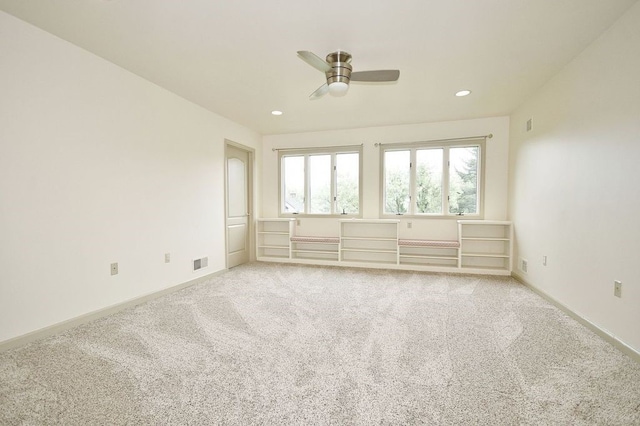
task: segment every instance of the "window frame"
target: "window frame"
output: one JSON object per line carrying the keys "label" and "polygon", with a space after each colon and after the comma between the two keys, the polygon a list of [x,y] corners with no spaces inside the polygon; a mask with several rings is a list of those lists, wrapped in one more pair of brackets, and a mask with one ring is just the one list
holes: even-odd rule
{"label": "window frame", "polygon": [[[392,218],[433,219],[452,219],[459,220],[463,218],[472,219],[484,219],[484,197],[486,138],[476,138],[422,142],[380,144],[380,188],[379,217],[388,219]],[[457,214],[449,213],[449,199],[448,201],[450,179],[449,160],[451,148],[462,148],[465,147],[478,147],[477,177],[478,183],[478,212],[474,214]],[[440,214],[416,213],[415,202],[417,193],[416,174],[416,151],[422,149],[438,149],[443,148],[442,201],[442,209]],[[388,151],[406,151],[410,150],[410,168],[409,193],[410,199],[408,212],[403,214],[385,213],[386,197],[385,154]]]}
{"label": "window frame", "polygon": [[[287,218],[362,218],[363,206],[363,152],[362,145],[356,146],[335,147],[321,148],[311,148],[284,150],[278,150],[278,179],[279,183],[278,206],[278,217]],[[337,208],[337,175],[338,171],[336,166],[338,154],[358,154],[358,165],[359,169],[358,178],[358,202],[359,210],[357,214],[344,214],[336,212]],[[310,192],[309,157],[316,155],[327,155],[331,155],[331,192],[330,196],[333,200],[331,202],[331,212],[327,214],[317,213],[309,213],[310,203],[309,196]],[[294,157],[297,156],[304,156],[304,211],[297,213],[286,213],[284,210],[284,197],[283,162],[285,157]]]}

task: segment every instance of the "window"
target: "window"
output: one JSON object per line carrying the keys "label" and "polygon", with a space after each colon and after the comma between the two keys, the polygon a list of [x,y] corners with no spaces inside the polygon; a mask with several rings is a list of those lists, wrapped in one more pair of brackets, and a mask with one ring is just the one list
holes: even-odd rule
{"label": "window", "polygon": [[485,141],[454,142],[448,142],[421,144],[391,145],[382,149],[382,178],[383,182],[382,195],[382,215],[451,216],[481,216],[481,155]]}
{"label": "window", "polygon": [[360,216],[361,194],[360,172],[361,168],[361,148],[347,147],[343,150],[339,149],[327,150],[319,149],[280,151],[280,181],[281,185],[280,210],[280,215],[343,215]]}

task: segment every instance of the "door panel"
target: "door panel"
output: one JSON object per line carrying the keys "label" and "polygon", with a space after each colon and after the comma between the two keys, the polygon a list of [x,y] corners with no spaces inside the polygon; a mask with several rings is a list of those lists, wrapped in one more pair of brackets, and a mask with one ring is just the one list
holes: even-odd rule
{"label": "door panel", "polygon": [[228,226],[228,252],[231,254],[235,254],[241,251],[246,250],[246,240],[247,230],[245,224],[240,224],[238,225],[234,225]]}
{"label": "door panel", "polygon": [[246,197],[240,195],[246,193],[246,164],[241,159],[230,157],[232,158],[228,158],[228,183],[227,187],[228,201],[228,207],[229,217],[238,217],[245,216],[247,212]]}
{"label": "door panel", "polygon": [[248,152],[227,144],[226,149],[226,239],[227,267],[231,268],[249,261],[250,245],[250,226],[249,218],[250,202],[249,179],[250,165]]}

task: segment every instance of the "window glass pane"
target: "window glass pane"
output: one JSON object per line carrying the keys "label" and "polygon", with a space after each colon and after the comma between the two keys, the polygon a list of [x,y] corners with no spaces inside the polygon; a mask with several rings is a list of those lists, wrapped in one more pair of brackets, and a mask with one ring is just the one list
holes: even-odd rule
{"label": "window glass pane", "polygon": [[337,168],[336,179],[337,213],[344,214],[359,214],[359,153],[336,154],[336,170]]}
{"label": "window glass pane", "polygon": [[283,204],[283,213],[300,213],[304,212],[304,184],[305,180],[304,171],[304,156],[288,156],[282,158],[282,178],[284,183],[283,192]]}
{"label": "window glass pane", "polygon": [[408,208],[409,203],[410,157],[410,150],[402,151],[385,151],[384,156],[384,166],[385,186],[384,203],[385,201],[384,212],[387,214],[399,214],[406,213]]}
{"label": "window glass pane", "polygon": [[458,147],[450,149],[449,182],[449,213],[458,214],[462,213],[467,214],[478,214],[478,159],[479,149],[476,145],[475,147]]}
{"label": "window glass pane", "polygon": [[324,155],[313,155],[309,156],[309,169],[310,196],[309,213],[316,214],[331,214],[331,154]]}
{"label": "window glass pane", "polygon": [[424,214],[442,214],[442,183],[443,161],[443,148],[435,149],[420,149],[416,151],[416,212]]}

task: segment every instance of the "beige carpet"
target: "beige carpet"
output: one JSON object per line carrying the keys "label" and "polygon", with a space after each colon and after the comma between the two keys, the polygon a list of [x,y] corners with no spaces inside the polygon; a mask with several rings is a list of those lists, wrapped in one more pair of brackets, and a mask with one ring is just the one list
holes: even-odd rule
{"label": "beige carpet", "polygon": [[640,366],[511,278],[487,277],[253,263],[239,267],[209,281],[45,340],[0,354],[0,425],[238,424],[311,425],[347,424],[514,425],[627,425],[640,424]]}

